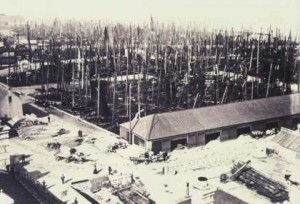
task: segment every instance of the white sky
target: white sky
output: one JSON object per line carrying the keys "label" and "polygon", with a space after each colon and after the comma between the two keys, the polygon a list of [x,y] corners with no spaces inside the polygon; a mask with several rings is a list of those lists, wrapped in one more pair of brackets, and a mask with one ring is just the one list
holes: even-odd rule
{"label": "white sky", "polygon": [[288,30],[292,29],[293,32],[300,32],[300,0],[0,0],[1,5],[0,9],[0,13],[21,15],[29,19],[67,18],[84,19],[100,19],[106,21],[135,22],[139,23],[149,21],[151,16],[160,22],[189,23],[195,22],[203,25],[217,28],[222,27],[236,27],[253,28],[258,29],[262,27],[266,28],[272,25],[273,28],[277,27],[283,30]]}

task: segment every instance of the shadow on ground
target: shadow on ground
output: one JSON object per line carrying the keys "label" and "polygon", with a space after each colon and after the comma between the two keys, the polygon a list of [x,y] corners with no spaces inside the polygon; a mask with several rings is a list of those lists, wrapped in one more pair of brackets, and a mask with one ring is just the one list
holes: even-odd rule
{"label": "shadow on ground", "polygon": [[0,170],[0,189],[2,189],[4,193],[11,197],[15,202],[15,204],[39,204],[39,203],[22,185],[10,174],[5,173],[7,172],[1,172]]}

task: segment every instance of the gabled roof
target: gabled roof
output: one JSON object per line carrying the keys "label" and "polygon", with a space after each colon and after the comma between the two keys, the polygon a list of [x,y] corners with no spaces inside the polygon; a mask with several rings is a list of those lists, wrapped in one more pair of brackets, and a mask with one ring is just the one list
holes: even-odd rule
{"label": "gabled roof", "polygon": [[[141,119],[135,119],[131,122],[132,128],[132,132],[147,140],[152,140],[164,138],[172,136],[195,132],[198,132],[213,129],[247,123],[282,117],[291,115],[300,114],[300,94],[291,94],[293,95],[288,95],[254,100],[207,107],[164,113],[155,114],[140,118]],[[121,124],[121,127],[129,128],[130,124],[129,122]]]}

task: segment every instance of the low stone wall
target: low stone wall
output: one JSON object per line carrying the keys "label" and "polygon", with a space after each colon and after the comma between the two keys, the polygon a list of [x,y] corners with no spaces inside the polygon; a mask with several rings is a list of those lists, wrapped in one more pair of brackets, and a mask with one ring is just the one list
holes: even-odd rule
{"label": "low stone wall", "polygon": [[61,201],[56,197],[49,191],[48,190],[43,188],[42,184],[41,184],[32,178],[30,177],[28,172],[24,167],[16,165],[16,166],[13,167],[13,174],[16,179],[35,197],[38,201],[42,203],[53,204],[61,204],[65,203]]}
{"label": "low stone wall", "polygon": [[98,126],[83,119],[78,116],[73,115],[69,113],[54,106],[51,106],[51,107],[60,112],[64,114],[69,116],[70,117],[74,118],[74,119],[84,123],[96,129],[107,133],[113,136],[118,137],[120,137],[114,133],[107,130]]}

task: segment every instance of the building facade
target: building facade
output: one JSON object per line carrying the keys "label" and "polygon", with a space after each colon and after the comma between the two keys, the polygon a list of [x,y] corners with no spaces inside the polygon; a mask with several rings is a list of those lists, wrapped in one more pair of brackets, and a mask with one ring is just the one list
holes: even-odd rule
{"label": "building facade", "polygon": [[15,118],[19,119],[19,118],[23,117],[23,111],[22,102],[20,98],[17,95],[10,91],[6,85],[0,83],[0,118],[5,118],[10,119]]}

